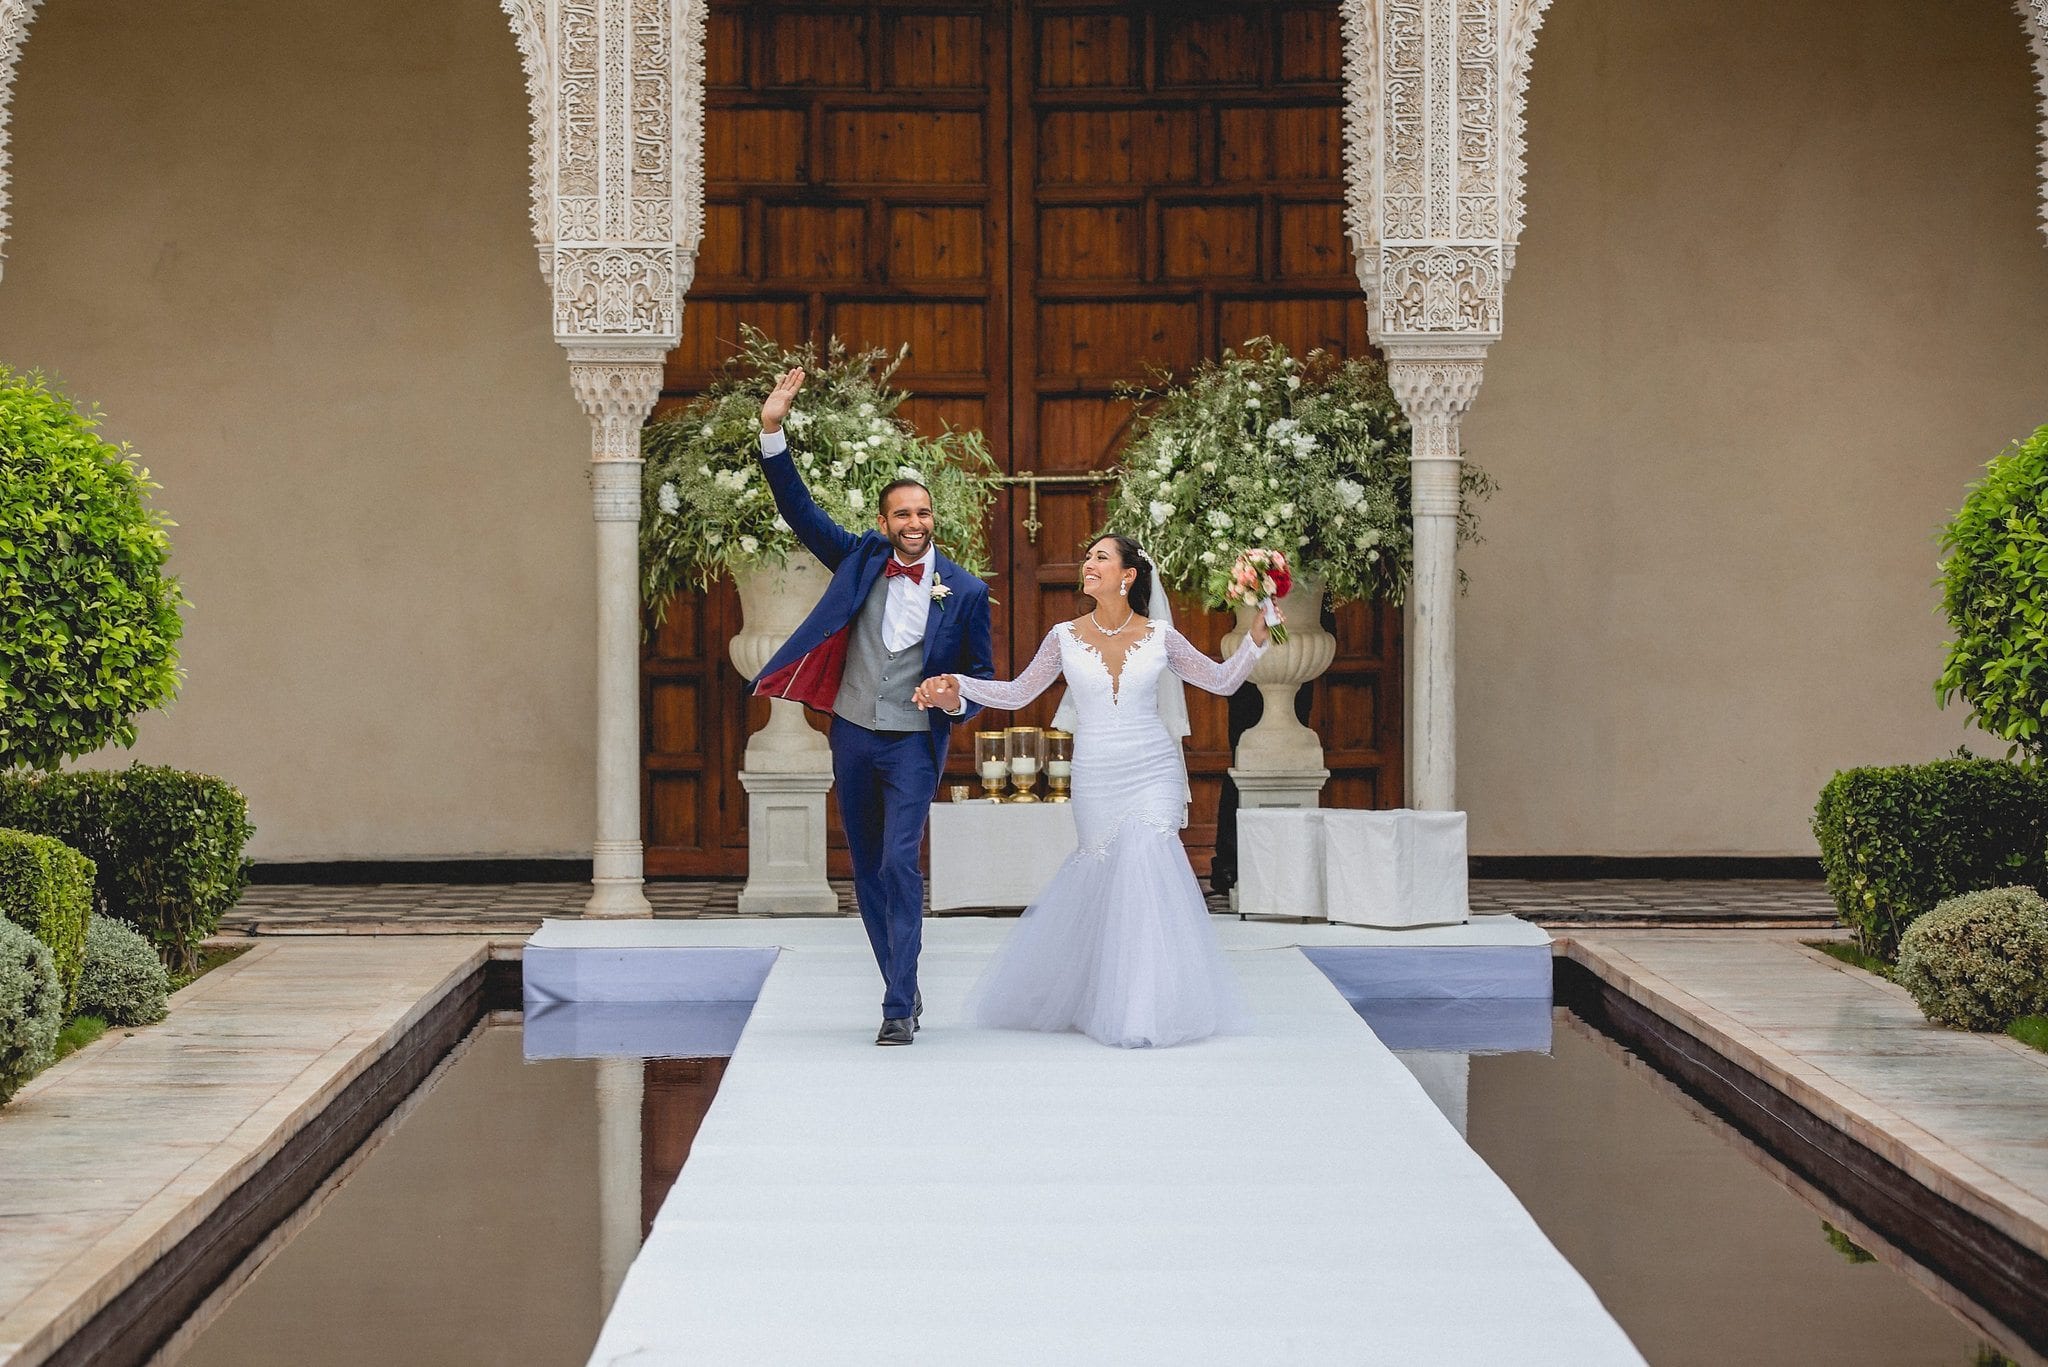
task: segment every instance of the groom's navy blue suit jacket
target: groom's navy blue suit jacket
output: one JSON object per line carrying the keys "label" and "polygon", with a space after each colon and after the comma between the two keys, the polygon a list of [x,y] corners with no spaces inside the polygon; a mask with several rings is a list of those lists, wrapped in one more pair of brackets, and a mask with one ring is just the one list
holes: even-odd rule
{"label": "groom's navy blue suit jacket", "polygon": [[[779,511],[797,537],[832,573],[832,580],[816,607],[765,667],[753,686],[756,694],[791,699],[829,714],[834,706],[847,652],[849,628],[872,592],[893,549],[877,531],[849,534],[816,505],[801,478],[793,448],[761,461]],[[932,599],[923,642],[924,676],[950,672],[984,679],[994,677],[988,587],[949,558],[935,552],[933,580],[949,592]],[[958,717],[934,708],[927,713],[935,745],[945,737],[951,724],[973,716],[981,709],[970,703]]]}

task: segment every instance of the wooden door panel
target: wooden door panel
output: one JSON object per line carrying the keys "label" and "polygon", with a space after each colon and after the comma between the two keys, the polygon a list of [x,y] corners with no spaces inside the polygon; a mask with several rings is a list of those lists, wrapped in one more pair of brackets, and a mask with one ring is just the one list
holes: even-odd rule
{"label": "wooden door panel", "polygon": [[[853,343],[912,349],[898,377],[915,395],[901,411],[918,430],[980,429],[1002,471],[1074,476],[1107,469],[1128,432],[1130,408],[1111,391],[1161,368],[1181,370],[1257,334],[1352,355],[1367,350],[1366,316],[1342,228],[1340,34],[1336,4],[900,3],[820,6],[716,0],[707,39],[707,232],[660,407],[671,407],[703,387],[751,323],[786,341],[837,333]],[[646,650],[644,702],[650,873],[744,872],[746,801],[735,776],[748,730],[766,717],[724,655],[740,616],[729,586],[679,603]],[[1078,551],[1103,522],[1105,487],[1055,483],[1001,494],[991,539],[997,671],[1008,674],[1028,659],[1049,625],[1078,613]],[[1335,615],[1338,659],[1314,692],[1311,717],[1329,747],[1331,803],[1386,806],[1400,801],[1399,614],[1352,606]],[[1230,742],[1224,701],[1191,692],[1192,854],[1205,869]],[[1213,652],[1229,621],[1177,604],[1188,637]],[[964,781],[970,768],[962,735],[949,768]],[[1058,691],[1019,716],[1048,722]]]}

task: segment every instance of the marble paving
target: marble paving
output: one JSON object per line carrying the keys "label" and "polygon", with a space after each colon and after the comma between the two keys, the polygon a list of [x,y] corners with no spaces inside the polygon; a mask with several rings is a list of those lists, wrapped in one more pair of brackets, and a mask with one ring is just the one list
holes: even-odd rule
{"label": "marble paving", "polygon": [[490,951],[479,939],[411,937],[263,943],[177,994],[166,1022],[130,1032],[117,1030],[34,1079],[0,1113],[0,1365],[32,1367],[203,1218]]}
{"label": "marble paving", "polygon": [[[589,890],[582,882],[532,882],[504,884],[259,884],[250,888],[222,924],[223,935],[433,934],[458,933],[523,934],[536,930],[544,919],[577,916]],[[1817,880],[1773,879],[1679,880],[1629,879],[1580,880],[1474,879],[1469,888],[1475,915],[1512,914],[1541,925],[1831,925],[1836,917],[1825,885]],[[737,916],[737,880],[650,880],[646,891],[657,917],[719,919]],[[844,915],[857,915],[850,880],[834,882]],[[1212,912],[1229,912],[1226,895],[1210,896]]]}
{"label": "marble paving", "polygon": [[1797,934],[1645,931],[1616,934],[1576,933],[1562,949],[1635,999],[1691,1031],[1935,1190],[2039,1253],[2048,1254],[2048,1055],[2007,1037],[1946,1029],[1927,1022],[1904,989],[1801,944]]}
{"label": "marble paving", "polygon": [[927,1027],[912,1048],[874,1047],[875,968],[857,925],[824,919],[780,952],[676,1185],[628,1274],[591,1360],[592,1364],[1030,1364],[1474,1363],[1598,1367],[1643,1361],[1584,1281],[1404,1068],[1300,951],[1280,945],[1236,946],[1279,929],[1224,937],[1257,1019],[1255,1034],[1160,1051],[1106,1049],[1080,1036],[974,1029],[963,1022],[964,996],[998,936],[946,919],[929,928],[921,964]]}

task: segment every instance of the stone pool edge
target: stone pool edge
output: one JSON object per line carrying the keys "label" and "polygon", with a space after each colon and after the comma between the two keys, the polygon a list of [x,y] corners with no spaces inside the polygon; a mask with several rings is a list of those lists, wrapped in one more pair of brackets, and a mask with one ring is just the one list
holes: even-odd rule
{"label": "stone pool edge", "polygon": [[[1553,943],[1559,965],[1557,1003],[1571,1009],[1649,1060],[1817,1190],[1863,1217],[1882,1237],[1922,1264],[1938,1267],[2015,1335],[2036,1346],[2048,1340],[2048,1311],[2034,1291],[2048,1279],[2048,1203],[1974,1162],[1967,1154],[1629,956],[1625,941],[1560,932]],[[1812,958],[1818,972],[1835,962],[1787,938],[1786,953]],[[1873,1179],[1885,1169],[1903,1185]],[[1792,1111],[1768,1104],[1772,1095],[1791,1105]],[[1571,982],[1574,969],[1593,984]]]}

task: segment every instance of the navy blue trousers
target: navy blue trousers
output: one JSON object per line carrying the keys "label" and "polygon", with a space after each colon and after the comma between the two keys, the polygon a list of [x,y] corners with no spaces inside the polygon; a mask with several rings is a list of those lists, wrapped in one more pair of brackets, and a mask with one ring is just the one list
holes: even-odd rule
{"label": "navy blue trousers", "polygon": [[901,733],[875,732],[835,716],[830,731],[837,801],[852,860],[858,905],[884,984],[883,1015],[890,1020],[910,1017],[917,990],[917,967],[921,944],[924,886],[920,865],[921,844],[945,759],[946,739],[935,741],[929,732]]}

